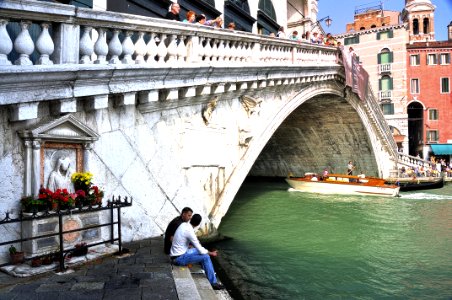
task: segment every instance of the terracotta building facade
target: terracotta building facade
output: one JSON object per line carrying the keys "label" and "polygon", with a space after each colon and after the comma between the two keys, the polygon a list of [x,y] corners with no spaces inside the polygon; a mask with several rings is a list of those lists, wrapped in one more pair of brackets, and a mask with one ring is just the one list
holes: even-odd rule
{"label": "terracotta building facade", "polygon": [[384,10],[382,5],[358,8],[355,11],[354,22],[346,25],[346,33],[335,36],[347,47],[352,47],[354,52],[358,55],[362,64],[368,71],[372,89],[380,101],[380,105],[398,146],[400,152],[414,156],[419,155],[424,158],[428,158],[433,155],[452,156],[452,101],[450,88],[452,77],[451,57],[452,53],[452,26],[448,25],[449,41],[435,41],[434,13],[435,7],[431,0],[406,0],[404,9],[401,13]]}

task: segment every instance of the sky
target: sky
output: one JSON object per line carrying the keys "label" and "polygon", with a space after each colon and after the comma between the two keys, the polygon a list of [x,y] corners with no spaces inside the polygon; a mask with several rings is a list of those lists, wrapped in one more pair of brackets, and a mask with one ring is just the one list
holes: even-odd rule
{"label": "sky", "polygon": [[[332,23],[330,27],[327,27],[323,21],[322,25],[325,31],[334,34],[345,33],[346,23],[352,23],[354,19],[354,15],[355,7],[358,6],[369,4],[368,6],[373,6],[378,5],[380,1],[370,0],[318,0],[319,8],[318,19],[328,16],[332,19]],[[435,14],[435,36],[437,41],[447,40],[447,26],[452,20],[452,0],[431,0],[436,7]],[[383,8],[386,10],[402,11],[405,4],[405,0],[382,0]]]}

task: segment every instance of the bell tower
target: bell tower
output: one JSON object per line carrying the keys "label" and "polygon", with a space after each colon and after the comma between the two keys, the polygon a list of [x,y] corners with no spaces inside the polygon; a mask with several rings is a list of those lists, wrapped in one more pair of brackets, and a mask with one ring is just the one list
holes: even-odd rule
{"label": "bell tower", "polygon": [[408,24],[409,38],[410,45],[415,42],[420,42],[435,41],[434,22],[434,12],[436,7],[432,4],[431,0],[405,0],[405,7],[402,14],[402,21]]}

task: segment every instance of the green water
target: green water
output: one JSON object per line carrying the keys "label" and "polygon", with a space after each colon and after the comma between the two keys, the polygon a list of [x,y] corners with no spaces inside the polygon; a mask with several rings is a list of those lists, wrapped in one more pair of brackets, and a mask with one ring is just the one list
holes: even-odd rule
{"label": "green water", "polygon": [[221,255],[220,263],[244,299],[452,299],[452,184],[437,190],[403,193],[401,198],[386,198],[358,196],[329,196],[288,191],[286,182],[245,182],[219,228],[221,234],[232,238],[216,245]]}

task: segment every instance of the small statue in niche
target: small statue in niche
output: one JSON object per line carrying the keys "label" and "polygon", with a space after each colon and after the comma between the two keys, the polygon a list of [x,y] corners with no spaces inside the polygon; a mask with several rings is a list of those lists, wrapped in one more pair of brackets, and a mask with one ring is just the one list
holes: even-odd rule
{"label": "small statue in niche", "polygon": [[58,189],[66,189],[70,192],[74,192],[73,183],[72,185],[71,179],[72,171],[70,167],[71,163],[70,158],[66,157],[59,157],[56,162],[54,170],[50,174],[48,180],[48,184],[47,188],[55,192]]}

